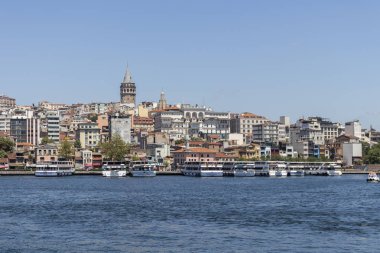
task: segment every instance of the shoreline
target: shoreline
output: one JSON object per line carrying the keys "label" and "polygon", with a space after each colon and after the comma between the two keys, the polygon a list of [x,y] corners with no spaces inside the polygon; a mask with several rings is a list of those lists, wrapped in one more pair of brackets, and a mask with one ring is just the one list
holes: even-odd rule
{"label": "shoreline", "polygon": [[[0,171],[0,176],[34,176],[34,171],[16,170],[2,170],[4,171]],[[102,171],[84,171],[78,170],[80,171],[75,171],[73,175],[71,176],[102,176]],[[369,172],[367,171],[351,169],[345,169],[347,170],[342,170],[343,175],[368,175]],[[180,172],[176,171],[157,171],[157,176],[182,176],[184,175]],[[128,171],[127,176],[130,176],[130,173]],[[314,176],[312,175],[306,175],[309,176]]]}

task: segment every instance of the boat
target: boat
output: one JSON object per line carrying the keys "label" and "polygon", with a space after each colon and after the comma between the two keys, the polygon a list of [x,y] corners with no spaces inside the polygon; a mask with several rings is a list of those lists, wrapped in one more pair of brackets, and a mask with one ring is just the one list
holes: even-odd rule
{"label": "boat", "polygon": [[324,165],[324,169],[326,169],[327,175],[330,176],[341,176],[343,174],[341,170],[341,166],[337,164],[333,163],[326,165],[325,167]]}
{"label": "boat", "polygon": [[130,164],[130,172],[133,177],[155,177],[156,175],[157,164],[152,163],[140,162],[134,162]]}
{"label": "boat", "polygon": [[252,164],[238,164],[234,166],[233,173],[234,177],[254,177],[255,175],[255,165],[254,163]]}
{"label": "boat", "polygon": [[303,170],[290,170],[289,175],[292,176],[303,176],[305,175],[305,171]]}
{"label": "boat", "polygon": [[73,162],[69,161],[52,161],[50,162],[44,162],[36,164],[35,168],[36,168],[35,172],[35,176],[40,177],[53,177],[68,176],[72,175],[75,171],[74,167]]}
{"label": "boat", "polygon": [[380,180],[378,176],[375,172],[371,172],[368,174],[367,181],[368,182],[379,182]]}
{"label": "boat", "polygon": [[105,177],[125,177],[127,173],[126,168],[126,166],[124,162],[116,161],[106,161],[108,162],[104,162],[102,166],[102,175]]}
{"label": "boat", "polygon": [[304,176],[305,174],[304,167],[303,165],[295,164],[290,163],[289,165],[288,163],[289,175],[292,176]]}
{"label": "boat", "polygon": [[222,170],[223,165],[219,163],[215,162],[185,162],[182,166],[181,172],[182,170],[183,175],[188,176],[209,177],[223,177],[223,168]]}
{"label": "boat", "polygon": [[287,173],[288,174],[286,169],[286,165],[281,163],[277,163],[274,168],[269,169],[269,176],[272,177],[287,177]]}

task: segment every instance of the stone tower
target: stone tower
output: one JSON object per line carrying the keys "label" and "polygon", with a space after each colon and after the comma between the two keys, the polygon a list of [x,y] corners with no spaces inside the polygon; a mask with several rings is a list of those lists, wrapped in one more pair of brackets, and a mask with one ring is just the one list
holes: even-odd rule
{"label": "stone tower", "polygon": [[136,87],[131,75],[130,71],[129,71],[128,67],[127,67],[125,75],[123,81],[120,86],[120,102],[124,104],[135,104],[136,100]]}
{"label": "stone tower", "polygon": [[158,105],[158,109],[163,110],[167,108],[167,103],[166,98],[164,92],[161,92],[160,97],[160,99]]}

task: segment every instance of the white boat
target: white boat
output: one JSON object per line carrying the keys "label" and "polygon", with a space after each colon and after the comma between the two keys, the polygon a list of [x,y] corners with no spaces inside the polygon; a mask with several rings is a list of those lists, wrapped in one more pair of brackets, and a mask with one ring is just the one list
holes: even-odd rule
{"label": "white boat", "polygon": [[130,164],[130,172],[133,177],[155,177],[156,175],[156,171],[157,165],[152,163],[139,162],[135,162]]}
{"label": "white boat", "polygon": [[239,164],[235,165],[233,171],[233,175],[236,177],[254,177],[255,175],[255,165],[254,163],[252,164]]}
{"label": "white boat", "polygon": [[119,162],[111,161],[107,161],[109,162],[104,162],[102,168],[103,169],[102,174],[105,177],[125,177],[127,173],[126,169],[126,165],[122,162],[118,161]]}
{"label": "white boat", "polygon": [[182,167],[182,173],[186,176],[190,176],[209,177],[223,177],[223,175],[222,164],[215,162],[185,162]]}
{"label": "white boat", "polygon": [[324,169],[326,169],[327,175],[330,176],[341,176],[343,174],[341,170],[341,166],[337,164],[333,163],[326,165],[325,167],[324,165]]}
{"label": "white boat", "polygon": [[281,163],[279,163],[275,165],[275,168],[269,170],[269,176],[272,177],[287,177],[287,173],[288,174],[286,169],[286,165]]}
{"label": "white boat", "polygon": [[380,180],[378,176],[375,172],[371,172],[368,174],[367,181],[368,182],[379,182]]}
{"label": "white boat", "polygon": [[72,175],[75,171],[73,163],[70,161],[52,161],[50,162],[45,162],[36,164],[35,176],[40,177],[51,177],[68,176]]}

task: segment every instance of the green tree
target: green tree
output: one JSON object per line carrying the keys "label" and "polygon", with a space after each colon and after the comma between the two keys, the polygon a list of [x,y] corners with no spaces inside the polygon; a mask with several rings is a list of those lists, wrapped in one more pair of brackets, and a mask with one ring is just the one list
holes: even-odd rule
{"label": "green tree", "polygon": [[80,149],[81,148],[81,144],[80,140],[76,140],[74,143],[74,147],[77,149]]}
{"label": "green tree", "polygon": [[9,153],[13,152],[15,144],[10,138],[4,137],[0,137],[0,158],[6,157],[8,153]]}
{"label": "green tree", "polygon": [[130,153],[130,146],[126,143],[123,140],[120,136],[121,135],[115,134],[109,142],[102,143],[100,144],[100,148],[101,152],[106,159],[113,161],[123,161],[126,154]]}
{"label": "green tree", "polygon": [[74,153],[73,145],[66,139],[60,143],[60,147],[58,152],[60,157],[64,158],[66,160],[71,160],[72,157]]}
{"label": "green tree", "polygon": [[86,117],[90,120],[92,120],[90,121],[96,123],[98,119],[98,115],[96,114],[90,114]]}
{"label": "green tree", "polygon": [[50,139],[46,136],[41,139],[41,144],[44,145],[51,143],[53,143],[53,140]]}
{"label": "green tree", "polygon": [[380,144],[376,144],[367,150],[365,150],[364,157],[364,163],[371,164],[376,164],[380,163]]}

